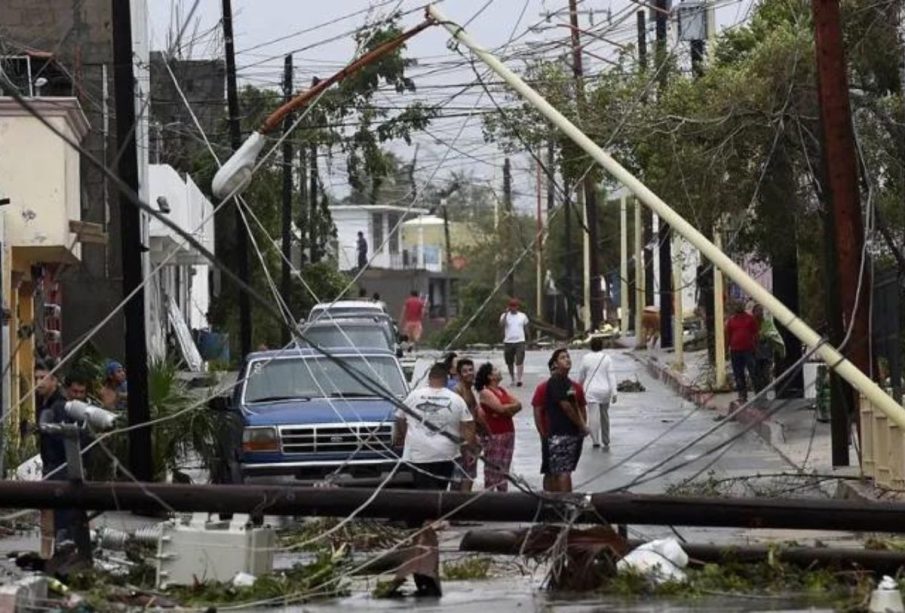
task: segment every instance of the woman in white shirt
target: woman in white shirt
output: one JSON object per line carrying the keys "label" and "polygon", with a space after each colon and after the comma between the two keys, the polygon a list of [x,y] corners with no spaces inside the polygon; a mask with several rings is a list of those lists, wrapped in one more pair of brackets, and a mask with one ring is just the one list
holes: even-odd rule
{"label": "woman in white shirt", "polygon": [[593,337],[590,342],[591,352],[583,356],[580,365],[578,379],[584,389],[588,405],[589,428],[591,433],[593,447],[598,448],[602,445],[607,451],[610,443],[610,431],[608,410],[611,403],[616,402],[617,392],[617,386],[612,361],[609,355],[603,352],[603,337]]}

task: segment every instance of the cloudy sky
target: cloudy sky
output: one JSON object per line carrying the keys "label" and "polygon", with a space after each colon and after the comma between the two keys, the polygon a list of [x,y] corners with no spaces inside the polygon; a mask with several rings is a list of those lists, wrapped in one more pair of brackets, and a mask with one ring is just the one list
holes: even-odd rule
{"label": "cloudy sky", "polygon": [[[284,54],[294,55],[294,79],[297,86],[309,82],[312,76],[326,77],[344,66],[354,56],[353,30],[398,10],[403,12],[402,27],[411,27],[423,19],[423,0],[232,0],[239,81],[263,87],[279,87],[282,78]],[[448,36],[439,26],[421,33],[408,44],[407,54],[419,63],[409,72],[418,87],[417,94],[400,97],[390,90],[380,95],[388,107],[416,99],[433,104],[444,104],[442,115],[418,140],[418,175],[421,180],[446,178],[453,171],[466,170],[499,189],[503,156],[493,144],[484,143],[480,119],[495,108],[475,83],[473,72],[460,55],[447,48]],[[472,36],[485,46],[505,56],[511,67],[522,68],[528,58],[558,58],[568,51],[567,0],[447,0],[439,4],[450,19],[467,26]],[[580,0],[580,24],[595,35],[586,37],[585,71],[591,76],[606,68],[605,60],[614,57],[621,45],[634,44],[637,39],[635,12],[642,7],[628,0]],[[180,54],[192,58],[222,57],[221,0],[201,0],[184,33]],[[195,0],[150,0],[152,47],[159,49],[172,44],[172,33],[180,29]],[[533,208],[535,167],[528,156],[513,159],[517,207]],[[744,20],[750,0],[718,0],[717,21],[720,29]],[[323,173],[336,195],[346,194],[344,169],[335,162]],[[401,156],[410,159],[415,150],[400,143],[390,147]],[[492,88],[499,103],[506,100],[503,88]],[[676,46],[677,52],[687,55],[687,43]],[[471,87],[451,100],[451,96],[471,83]],[[649,22],[650,39],[654,30]]]}

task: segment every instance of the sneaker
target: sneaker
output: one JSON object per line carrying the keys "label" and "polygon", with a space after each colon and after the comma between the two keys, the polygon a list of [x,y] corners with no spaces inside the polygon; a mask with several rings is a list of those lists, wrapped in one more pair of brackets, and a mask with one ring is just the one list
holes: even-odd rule
{"label": "sneaker", "polygon": [[522,381],[518,381],[516,384],[516,387],[522,387],[523,385]]}
{"label": "sneaker", "polygon": [[596,443],[592,443],[592,447],[595,448],[600,448],[601,445],[600,444],[595,442]]}

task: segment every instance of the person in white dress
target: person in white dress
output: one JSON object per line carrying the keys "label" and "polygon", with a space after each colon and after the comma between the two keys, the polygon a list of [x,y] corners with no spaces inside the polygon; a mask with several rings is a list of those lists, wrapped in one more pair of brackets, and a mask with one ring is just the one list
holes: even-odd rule
{"label": "person in white dress", "polygon": [[617,400],[617,387],[613,365],[611,357],[603,351],[603,337],[591,337],[590,344],[591,351],[583,356],[580,364],[578,381],[584,389],[588,406],[588,412],[589,426],[593,447],[598,448],[602,445],[605,450],[609,449],[610,439],[609,406]]}

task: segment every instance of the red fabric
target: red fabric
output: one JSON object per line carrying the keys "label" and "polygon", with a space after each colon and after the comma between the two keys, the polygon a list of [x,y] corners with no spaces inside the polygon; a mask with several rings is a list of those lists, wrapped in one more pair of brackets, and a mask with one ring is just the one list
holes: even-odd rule
{"label": "red fabric", "polygon": [[[547,380],[543,380],[535,389],[532,399],[532,407],[541,407],[541,419],[540,430],[546,433],[548,430],[548,423],[545,409],[546,405],[546,400]],[[575,391],[578,405],[583,408],[587,406],[587,404],[583,388],[579,383],[572,381],[572,386]]]}
{"label": "red fabric", "polygon": [[756,347],[758,332],[758,326],[757,322],[753,316],[747,312],[743,312],[730,317],[726,324],[726,335],[728,342],[730,351],[740,352],[745,351],[754,351]]}
{"label": "red fabric", "polygon": [[[511,416],[505,416],[495,412],[486,405],[482,403],[480,404],[491,434],[502,434],[514,432],[514,424]],[[497,389],[486,388],[489,392],[493,393],[501,404],[508,404],[516,401],[504,388],[495,388]]]}
{"label": "red fabric", "polygon": [[423,315],[424,303],[419,297],[411,296],[404,301],[404,319],[406,322],[421,321]]}

